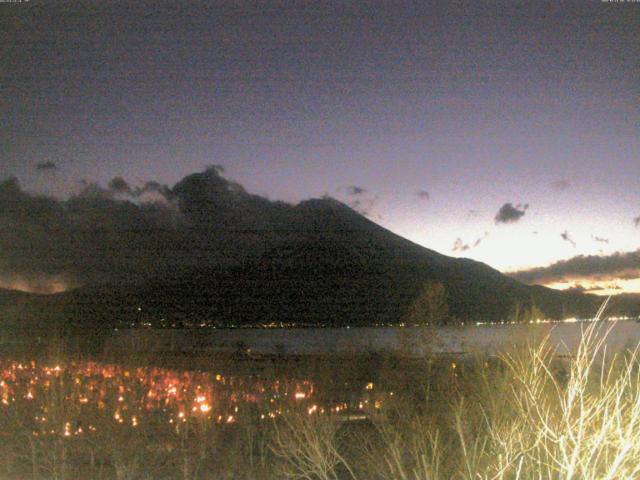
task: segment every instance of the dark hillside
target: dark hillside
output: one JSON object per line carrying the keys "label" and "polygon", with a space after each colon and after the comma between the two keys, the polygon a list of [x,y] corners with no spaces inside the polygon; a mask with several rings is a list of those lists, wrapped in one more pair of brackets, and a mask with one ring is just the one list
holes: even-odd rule
{"label": "dark hillside", "polygon": [[[333,198],[306,201],[286,211],[286,222],[280,217],[278,228],[269,230],[253,251],[246,251],[236,257],[243,260],[215,268],[208,266],[155,277],[143,282],[86,288],[65,295],[65,303],[78,318],[92,318],[109,323],[117,319],[129,323],[148,323],[159,326],[208,324],[217,325],[252,325],[276,323],[303,325],[369,325],[399,323],[425,282],[433,281],[442,283],[446,289],[450,318],[465,321],[498,321],[508,319],[517,304],[528,306],[533,302],[548,316],[576,315],[587,316],[594,312],[600,299],[589,296],[564,293],[542,287],[525,285],[479,262],[448,257],[410,242],[375,224]],[[235,245],[251,245],[245,230],[237,235],[244,238]]]}

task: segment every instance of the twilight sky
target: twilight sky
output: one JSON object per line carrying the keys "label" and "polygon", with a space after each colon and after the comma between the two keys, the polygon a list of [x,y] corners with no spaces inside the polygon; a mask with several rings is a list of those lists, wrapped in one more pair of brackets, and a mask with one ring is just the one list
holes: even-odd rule
{"label": "twilight sky", "polygon": [[521,278],[561,286],[640,291],[640,202],[640,2],[532,2],[175,2],[45,2],[35,0],[0,4],[0,181],[15,176],[24,191],[66,198],[81,191],[84,181],[106,185],[118,175],[135,187],[152,180],[172,186],[186,176],[215,163],[250,192],[290,202],[328,194],[354,206],[388,229],[444,254],[474,258],[503,271],[533,269]]}

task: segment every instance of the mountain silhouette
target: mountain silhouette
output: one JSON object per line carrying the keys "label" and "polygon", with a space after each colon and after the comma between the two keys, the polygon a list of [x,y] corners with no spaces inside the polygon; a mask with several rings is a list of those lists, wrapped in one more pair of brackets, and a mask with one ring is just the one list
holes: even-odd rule
{"label": "mountain silhouette", "polygon": [[[65,265],[84,282],[82,287],[56,295],[30,295],[19,292],[0,291],[0,310],[4,324],[45,333],[53,328],[78,329],[95,334],[122,326],[254,326],[268,324],[306,326],[360,326],[400,324],[427,284],[442,284],[448,311],[445,322],[494,322],[514,319],[515,312],[536,306],[546,318],[589,317],[595,312],[602,298],[524,284],[480,262],[443,255],[394,234],[339,201],[329,197],[308,200],[295,205],[274,201],[246,192],[242,186],[221,176],[219,169],[213,168],[186,176],[172,188],[152,184],[153,189],[164,201],[150,206],[116,199],[102,192],[86,194],[61,203],[46,199],[48,207],[64,227],[56,244],[58,265]],[[638,298],[620,297],[613,310],[638,315]],[[42,245],[36,259],[45,259],[49,246],[44,237],[24,245],[24,249]],[[12,199],[29,205],[36,201],[14,187]],[[13,220],[19,229],[30,211]],[[25,255],[25,265],[33,269],[39,265]],[[28,225],[24,232],[40,231]]]}
{"label": "mountain silhouette", "polygon": [[58,296],[69,316],[85,323],[89,317],[103,325],[193,326],[198,325],[233,326],[253,326],[266,324],[308,326],[367,326],[400,323],[426,282],[437,282],[444,286],[450,322],[491,322],[509,320],[517,306],[537,306],[546,317],[591,316],[601,300],[594,296],[562,292],[539,286],[525,285],[482,263],[467,259],[449,257],[416,244],[383,228],[337,200],[324,198],[309,200],[284,210],[285,215],[272,214],[270,224],[259,229],[237,228],[231,222],[216,240],[217,255],[227,250],[232,261],[177,270],[130,283],[120,281],[103,285],[85,287]]}

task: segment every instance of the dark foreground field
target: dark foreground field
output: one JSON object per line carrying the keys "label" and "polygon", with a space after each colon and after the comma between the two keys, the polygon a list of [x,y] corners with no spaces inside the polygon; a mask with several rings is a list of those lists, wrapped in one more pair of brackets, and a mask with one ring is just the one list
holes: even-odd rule
{"label": "dark foreground field", "polygon": [[481,356],[453,357],[429,355],[419,358],[385,355],[347,355],[327,357],[255,356],[248,352],[195,358],[134,352],[89,359],[68,354],[54,342],[37,352],[10,352],[0,362],[0,478],[67,479],[364,479],[564,479],[637,478],[640,472],[640,370],[635,352],[606,358],[601,342],[606,324],[595,323],[586,332],[579,352],[573,359],[557,359],[545,341],[521,345],[496,357]]}

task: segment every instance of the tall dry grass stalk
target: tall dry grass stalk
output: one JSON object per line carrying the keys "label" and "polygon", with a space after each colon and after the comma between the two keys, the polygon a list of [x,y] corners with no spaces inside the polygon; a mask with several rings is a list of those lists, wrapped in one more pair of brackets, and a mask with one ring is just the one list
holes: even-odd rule
{"label": "tall dry grass stalk", "polygon": [[374,421],[380,442],[366,442],[362,453],[368,460],[369,470],[357,470],[358,478],[405,480],[457,479],[480,480],[531,479],[560,480],[631,479],[640,477],[640,354],[638,348],[616,355],[608,355],[606,342],[615,323],[601,321],[605,302],[593,322],[582,329],[581,343],[572,358],[558,358],[548,338],[526,342],[493,358],[477,356],[458,366],[455,374],[437,369],[428,371],[431,387],[423,402],[403,401],[386,410]]}
{"label": "tall dry grass stalk", "polygon": [[477,406],[482,410],[483,422],[475,432],[469,432],[469,419],[462,406],[455,411],[455,422],[464,461],[459,476],[470,479],[594,479],[631,479],[640,476],[640,362],[637,348],[622,355],[607,355],[606,340],[614,325],[600,322],[603,307],[594,321],[585,328],[576,355],[567,362],[557,361],[547,338],[540,343],[527,345],[501,357],[506,369],[503,381],[493,380],[486,384],[494,392],[484,392],[482,401]]}
{"label": "tall dry grass stalk", "polygon": [[[295,480],[337,480],[341,478],[356,478],[349,464],[342,455],[339,448],[338,431],[339,424],[335,418],[329,416],[311,415],[300,414],[284,415],[275,425],[271,446],[273,453],[280,461],[279,478]],[[343,475],[339,473],[342,469]]]}

